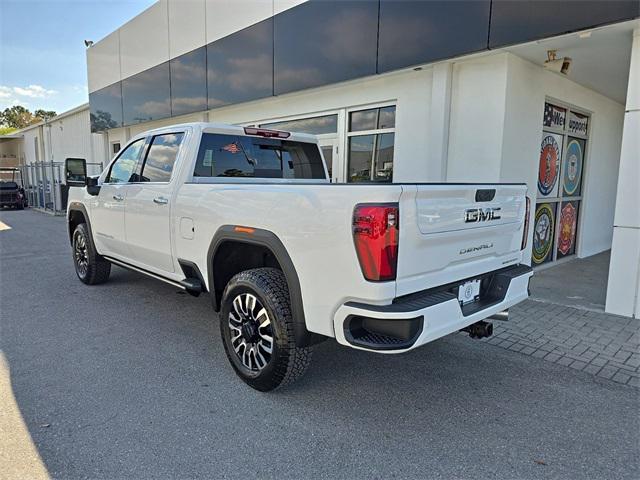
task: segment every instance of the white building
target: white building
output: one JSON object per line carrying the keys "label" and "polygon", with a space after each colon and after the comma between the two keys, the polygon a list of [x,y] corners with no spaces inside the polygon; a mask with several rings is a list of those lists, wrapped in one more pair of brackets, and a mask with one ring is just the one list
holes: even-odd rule
{"label": "white building", "polygon": [[[91,119],[96,134],[64,145],[56,139],[59,127],[70,128],[70,118],[24,130],[24,158],[56,159],[75,155],[97,163],[105,150],[114,155],[136,133],[164,125],[190,121],[214,121],[306,131],[318,135],[334,181],[447,182],[527,182],[533,202],[529,247],[534,265],[563,261],[573,256],[587,257],[612,248],[606,311],[640,317],[640,53],[640,1],[584,1],[484,0],[445,2],[374,0],[161,0],[87,50]],[[560,73],[561,61],[546,65],[550,53],[573,59],[567,73]],[[87,122],[86,106],[74,112]]]}
{"label": "white building", "polygon": [[54,211],[62,211],[66,204],[66,192],[63,169],[65,158],[83,158],[87,161],[89,174],[98,174],[108,162],[110,156],[105,133],[91,133],[89,104],[84,104],[62,113],[47,121],[39,122],[8,135],[0,136],[0,166],[5,167],[22,166],[23,179],[31,205]]}

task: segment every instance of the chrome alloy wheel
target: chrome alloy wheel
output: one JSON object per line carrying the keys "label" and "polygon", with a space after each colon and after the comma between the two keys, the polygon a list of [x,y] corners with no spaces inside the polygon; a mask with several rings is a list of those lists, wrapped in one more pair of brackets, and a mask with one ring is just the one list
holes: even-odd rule
{"label": "chrome alloy wheel", "polygon": [[89,263],[88,262],[88,256],[86,240],[84,235],[80,234],[76,235],[74,247],[74,254],[76,265],[77,270],[80,276],[84,277],[87,275]]}
{"label": "chrome alloy wheel", "polygon": [[232,303],[233,308],[229,313],[228,323],[230,330],[231,343],[235,352],[245,367],[252,371],[258,372],[267,366],[271,358],[274,346],[272,325],[268,313],[258,298],[250,293],[241,293],[235,297]]}

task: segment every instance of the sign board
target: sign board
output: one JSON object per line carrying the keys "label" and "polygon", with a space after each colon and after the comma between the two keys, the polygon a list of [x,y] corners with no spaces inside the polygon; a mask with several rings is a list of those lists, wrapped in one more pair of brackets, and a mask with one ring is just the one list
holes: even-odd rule
{"label": "sign board", "polygon": [[546,127],[550,127],[562,129],[564,128],[566,120],[566,109],[552,104],[547,102],[545,105],[544,118],[543,125]]}
{"label": "sign board", "polygon": [[558,189],[558,182],[563,136],[543,131],[540,153],[539,163],[538,190],[540,196],[547,197],[556,197]]}
{"label": "sign board", "polygon": [[588,116],[584,115],[571,111],[569,114],[568,132],[571,134],[576,134],[585,136],[587,135],[588,121],[589,120]]}

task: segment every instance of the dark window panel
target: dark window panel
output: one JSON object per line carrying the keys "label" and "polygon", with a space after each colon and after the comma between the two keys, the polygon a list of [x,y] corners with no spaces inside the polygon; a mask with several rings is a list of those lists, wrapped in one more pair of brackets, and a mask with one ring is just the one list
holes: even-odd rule
{"label": "dark window panel", "polygon": [[207,65],[208,107],[212,108],[267,97],[273,95],[273,19],[269,19],[235,33],[207,45]]}
{"label": "dark window panel", "polygon": [[314,134],[315,135],[328,134],[337,133],[337,114],[329,115],[292,120],[261,124],[260,127],[294,132]]}
{"label": "dark window panel", "polygon": [[91,127],[91,132],[96,132],[118,127],[122,126],[123,120],[121,83],[119,82],[89,94],[90,109]]}
{"label": "dark window panel", "polygon": [[171,117],[169,61],[128,78],[122,81],[124,124],[129,125]]}
{"label": "dark window panel", "polygon": [[625,0],[585,1],[581,0],[565,1],[537,0],[494,0],[491,13],[491,29],[489,47],[493,48],[547,37],[584,29],[604,24],[640,17],[640,2],[636,0],[629,1]]}
{"label": "dark window panel", "polygon": [[274,90],[276,95],[374,74],[376,73],[376,54],[378,11],[378,1],[368,1],[312,0],[275,16],[274,30]]}
{"label": "dark window panel", "polygon": [[490,0],[463,0],[457,1],[436,0],[432,1],[416,0],[380,0],[380,14],[378,64],[378,72],[383,72],[469,53],[486,49],[489,29]]}
{"label": "dark window panel", "polygon": [[207,110],[207,89],[206,66],[206,47],[202,47],[170,60],[171,91],[171,115],[175,116]]}
{"label": "dark window panel", "polygon": [[353,132],[371,130],[391,128],[395,128],[395,106],[387,106],[389,107],[376,108],[351,112],[350,114],[349,127],[349,131]]}

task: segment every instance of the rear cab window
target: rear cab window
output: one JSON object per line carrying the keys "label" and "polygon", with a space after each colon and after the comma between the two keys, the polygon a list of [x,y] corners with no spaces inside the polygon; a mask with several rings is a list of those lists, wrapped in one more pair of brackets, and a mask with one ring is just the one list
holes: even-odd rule
{"label": "rear cab window", "polygon": [[294,179],[326,179],[322,158],[318,146],[314,143],[280,139],[249,136],[203,133],[193,177],[228,177]]}

